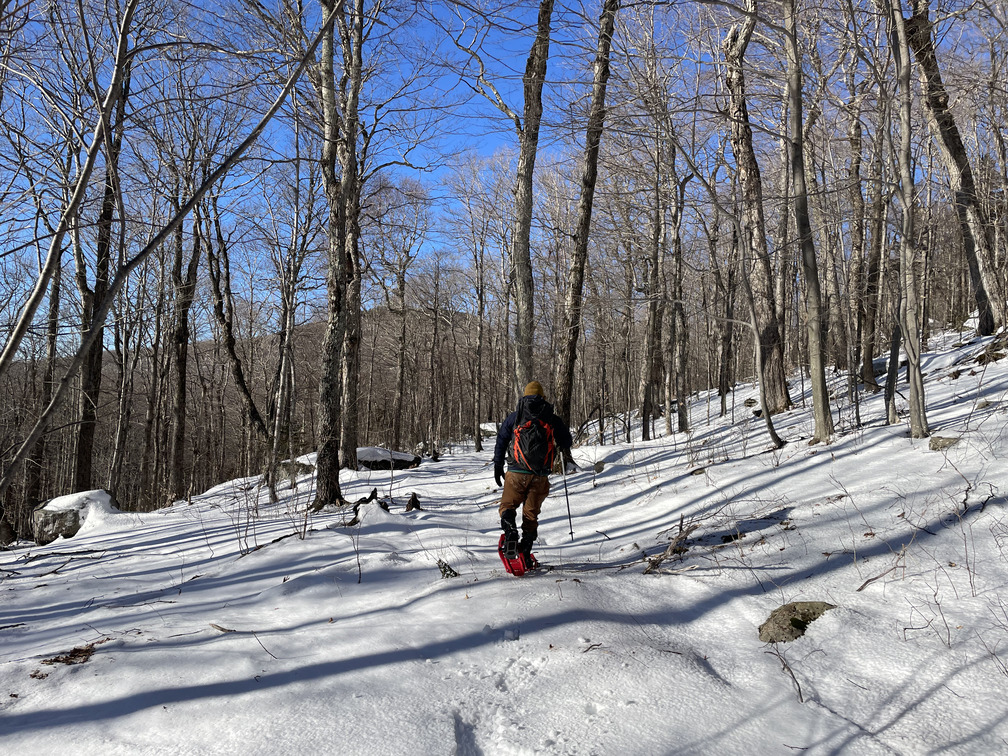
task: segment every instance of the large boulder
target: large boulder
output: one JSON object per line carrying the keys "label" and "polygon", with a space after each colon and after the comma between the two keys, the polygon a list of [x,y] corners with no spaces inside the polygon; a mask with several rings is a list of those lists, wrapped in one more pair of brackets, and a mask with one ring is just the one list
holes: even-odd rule
{"label": "large boulder", "polygon": [[118,512],[118,506],[113,497],[106,491],[100,489],[57,497],[40,505],[33,511],[32,518],[33,535],[37,544],[45,545],[54,541],[59,537],[70,538],[75,536],[89,516],[95,512]]}
{"label": "large boulder", "polygon": [[796,639],[804,634],[807,626],[827,611],[836,608],[835,605],[819,601],[802,601],[786,604],[774,610],[766,621],[759,627],[759,638],[761,642],[768,643],[788,642]]}
{"label": "large boulder", "polygon": [[383,470],[398,470],[415,468],[421,464],[421,457],[411,454],[393,451],[378,447],[362,447],[357,449],[358,469]]}

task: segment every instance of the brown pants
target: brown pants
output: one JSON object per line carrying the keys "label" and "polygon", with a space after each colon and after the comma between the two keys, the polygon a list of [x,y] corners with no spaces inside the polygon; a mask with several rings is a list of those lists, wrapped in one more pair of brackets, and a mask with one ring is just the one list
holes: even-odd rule
{"label": "brown pants", "polygon": [[499,514],[503,516],[506,511],[515,510],[521,505],[523,521],[537,523],[543,501],[547,498],[550,488],[549,478],[545,476],[538,476],[528,473],[523,473],[507,471],[505,478],[499,510]]}

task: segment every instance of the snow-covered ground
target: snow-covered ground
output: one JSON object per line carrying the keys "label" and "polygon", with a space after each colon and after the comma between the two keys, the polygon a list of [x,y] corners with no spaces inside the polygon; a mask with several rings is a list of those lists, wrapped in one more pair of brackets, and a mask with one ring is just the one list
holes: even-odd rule
{"label": "snow-covered ground", "polygon": [[[988,342],[955,347],[950,340],[925,357],[929,419],[936,435],[961,438],[943,453],[907,436],[906,425],[884,426],[881,397],[862,397],[860,430],[837,377],[835,442],[810,447],[811,419],[807,407],[775,418],[787,447],[771,452],[764,427],[737,398],[733,421],[710,418],[705,397],[693,406],[694,431],[640,443],[578,447],[574,454],[583,471],[568,476],[573,541],[560,477],[544,508],[537,554],[551,569],[518,579],[504,573],[495,551],[498,522],[490,456],[461,449],[409,471],[345,473],[344,494],[355,500],[376,487],[391,509],[367,502],[353,526],[337,511],[305,517],[313,480],[307,474],[273,506],[255,479],[228,482],[186,503],[145,515],[92,510],[78,536],[42,547],[22,543],[0,555],[0,753],[80,753],[609,754],[1008,753],[1008,358],[982,365],[975,360]],[[775,607],[794,600],[822,600],[837,605],[791,644],[761,644],[757,629]],[[696,525],[683,553],[673,555],[648,575],[643,571],[680,530]],[[409,493],[417,494],[423,511],[404,512]],[[442,579],[439,559],[461,574]]]}

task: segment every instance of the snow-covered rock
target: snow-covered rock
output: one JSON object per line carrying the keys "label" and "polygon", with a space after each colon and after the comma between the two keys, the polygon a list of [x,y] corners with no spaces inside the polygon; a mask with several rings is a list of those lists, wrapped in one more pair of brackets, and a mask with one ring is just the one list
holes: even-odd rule
{"label": "snow-covered rock", "polygon": [[45,545],[61,537],[70,538],[77,534],[84,522],[90,519],[101,519],[107,515],[119,513],[119,508],[113,497],[106,491],[100,489],[61,496],[50,500],[38,506],[32,513],[32,525],[35,541],[40,545]]}
{"label": "snow-covered rock", "polygon": [[357,449],[358,469],[385,470],[393,469],[398,470],[416,468],[421,462],[421,458],[416,455],[394,451],[378,447],[362,447]]}

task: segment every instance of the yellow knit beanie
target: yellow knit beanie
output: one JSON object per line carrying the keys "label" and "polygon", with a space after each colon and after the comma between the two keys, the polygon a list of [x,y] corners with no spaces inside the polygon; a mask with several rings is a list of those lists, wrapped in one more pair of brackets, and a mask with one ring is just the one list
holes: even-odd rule
{"label": "yellow knit beanie", "polygon": [[543,398],[544,394],[541,384],[537,381],[533,381],[528,383],[524,390],[524,396],[528,396],[537,395]]}

